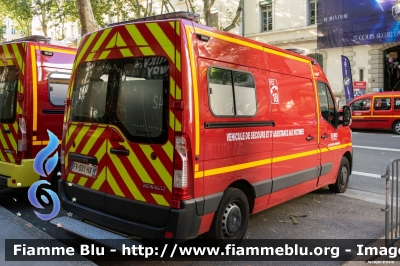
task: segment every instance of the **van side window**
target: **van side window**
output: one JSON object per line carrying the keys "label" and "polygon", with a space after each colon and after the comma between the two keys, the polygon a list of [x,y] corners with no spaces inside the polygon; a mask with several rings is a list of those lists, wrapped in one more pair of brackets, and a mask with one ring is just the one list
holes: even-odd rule
{"label": "van side window", "polygon": [[391,108],[391,98],[376,98],[374,101],[374,109],[377,110],[390,110]]}
{"label": "van side window", "polygon": [[18,68],[11,66],[9,67],[1,67],[0,70],[0,123],[13,123],[15,119],[16,113],[16,101],[18,78]]}
{"label": "van side window", "polygon": [[253,76],[250,73],[212,67],[208,72],[209,96],[211,112],[216,116],[253,116],[256,112],[256,101],[255,84]]}
{"label": "van side window", "polygon": [[66,99],[68,87],[71,75],[66,73],[51,73],[49,76],[48,80],[49,98],[51,104],[55,106],[64,106],[64,100]]}
{"label": "van side window", "polygon": [[351,106],[352,110],[367,111],[371,110],[370,109],[371,104],[371,100],[369,99],[361,99],[363,100],[359,100],[352,103]]}
{"label": "van side window", "polygon": [[334,126],[335,116],[336,113],[335,102],[332,96],[328,86],[324,83],[320,82],[318,82],[318,93],[320,102],[321,114],[324,119]]}
{"label": "van side window", "polygon": [[395,98],[394,100],[395,106],[394,104],[394,109],[398,109],[399,111],[400,107],[400,98]]}

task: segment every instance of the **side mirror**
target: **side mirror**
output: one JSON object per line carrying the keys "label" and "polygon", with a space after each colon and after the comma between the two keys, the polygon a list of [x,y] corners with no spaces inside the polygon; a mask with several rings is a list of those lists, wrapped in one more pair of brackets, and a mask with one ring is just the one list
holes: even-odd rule
{"label": "side mirror", "polygon": [[343,106],[342,108],[342,112],[340,112],[341,119],[342,118],[339,123],[342,124],[344,125],[342,126],[349,126],[351,124],[352,118],[352,112],[350,106]]}

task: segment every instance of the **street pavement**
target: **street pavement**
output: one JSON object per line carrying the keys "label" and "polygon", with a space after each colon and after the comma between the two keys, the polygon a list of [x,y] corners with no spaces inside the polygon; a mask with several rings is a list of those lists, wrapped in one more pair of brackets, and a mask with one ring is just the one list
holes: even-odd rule
{"label": "street pavement", "polygon": [[[4,208],[0,206],[0,265],[11,266],[38,266],[36,265],[44,266],[48,265],[71,266],[92,266],[97,265],[90,261],[82,259],[84,261],[56,261],[58,262],[50,261],[45,262],[37,261],[31,261],[27,262],[23,261],[5,261],[5,239],[53,239],[49,235],[30,224],[16,215],[10,212]],[[64,246],[60,242],[60,246]]]}

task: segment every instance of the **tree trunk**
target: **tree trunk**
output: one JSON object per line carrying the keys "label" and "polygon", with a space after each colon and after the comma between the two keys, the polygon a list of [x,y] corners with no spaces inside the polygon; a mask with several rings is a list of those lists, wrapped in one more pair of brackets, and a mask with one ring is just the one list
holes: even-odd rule
{"label": "tree trunk", "polygon": [[241,13],[243,9],[243,4],[244,0],[240,0],[238,6],[237,11],[236,9],[236,14],[231,23],[228,27],[224,28],[223,31],[229,31],[235,28],[237,22],[240,17]]}
{"label": "tree trunk", "polygon": [[41,23],[42,29],[44,36],[48,36],[47,34],[48,26],[47,28],[46,14],[45,10],[42,10],[41,14],[42,18],[41,19]]}
{"label": "tree trunk", "polygon": [[76,0],[77,2],[77,6],[80,20],[82,29],[82,36],[87,33],[92,32],[98,30],[98,25],[94,17],[91,5],[90,0]]}
{"label": "tree trunk", "polygon": [[208,26],[212,26],[211,15],[211,9],[213,5],[215,2],[215,0],[211,0],[211,3],[210,0],[203,0],[204,6],[204,11],[203,9],[205,24]]}

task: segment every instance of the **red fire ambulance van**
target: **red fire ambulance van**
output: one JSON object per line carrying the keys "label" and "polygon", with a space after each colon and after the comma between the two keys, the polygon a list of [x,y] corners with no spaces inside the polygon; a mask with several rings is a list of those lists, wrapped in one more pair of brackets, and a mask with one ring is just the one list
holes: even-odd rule
{"label": "red fire ambulance van", "polygon": [[[227,240],[241,241],[245,233],[250,215],[328,185],[335,192],[345,192],[348,183],[352,165],[352,139],[349,124],[351,115],[349,107],[345,107],[340,115],[328,82],[321,68],[313,59],[196,23],[193,13],[179,12],[119,24],[85,35],[78,50],[66,103],[62,149],[62,177],[59,183],[59,194],[63,208],[92,223],[129,235],[152,239],[189,239],[204,234],[223,243]],[[80,227],[78,220],[69,230],[77,232]]]}
{"label": "red fire ambulance van", "polygon": [[[57,45],[50,44],[50,39],[40,36],[30,36],[0,45],[0,172],[0,187],[8,187],[13,188],[28,187],[40,178],[33,168],[34,159],[37,153],[48,144],[48,130],[52,131],[61,140],[64,105],[76,49]],[[59,172],[59,167],[49,177],[50,182],[53,178],[54,173]]]}
{"label": "red fire ambulance van", "polygon": [[353,122],[351,126],[352,129],[368,129],[391,130],[396,134],[400,134],[400,93],[393,91],[389,92],[382,92],[368,93],[354,100],[349,103],[353,112],[352,116],[353,118]]}

